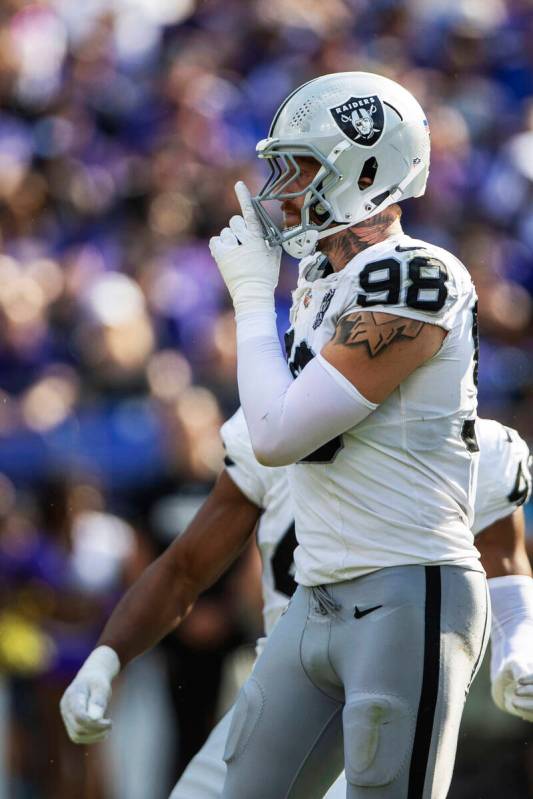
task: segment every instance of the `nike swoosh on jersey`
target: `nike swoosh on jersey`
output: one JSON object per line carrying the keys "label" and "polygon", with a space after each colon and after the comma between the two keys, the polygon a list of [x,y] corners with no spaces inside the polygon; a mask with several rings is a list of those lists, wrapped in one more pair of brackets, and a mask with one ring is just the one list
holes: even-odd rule
{"label": "nike swoosh on jersey", "polygon": [[354,616],[356,619],[360,619],[372,612],[382,607],[382,605],[378,605],[364,610],[359,610],[358,606],[355,606],[354,612]]}

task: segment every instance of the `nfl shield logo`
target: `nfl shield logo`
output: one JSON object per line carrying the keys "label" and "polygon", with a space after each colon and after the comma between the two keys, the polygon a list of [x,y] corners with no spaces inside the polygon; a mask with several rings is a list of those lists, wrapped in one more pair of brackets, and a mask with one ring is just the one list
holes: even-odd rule
{"label": "nfl shield logo", "polygon": [[363,146],[372,146],[378,141],[382,134],[384,126],[384,111],[382,103],[377,96],[359,97],[352,96],[343,103],[329,109],[335,122],[345,136],[353,142]]}

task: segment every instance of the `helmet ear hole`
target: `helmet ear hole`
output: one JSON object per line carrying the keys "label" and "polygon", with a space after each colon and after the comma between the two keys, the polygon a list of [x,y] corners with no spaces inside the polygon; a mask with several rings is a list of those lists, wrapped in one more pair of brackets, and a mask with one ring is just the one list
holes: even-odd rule
{"label": "helmet ear hole", "polygon": [[[310,214],[311,220],[321,225],[332,209],[330,205],[326,200],[317,200],[310,208]],[[323,189],[323,180],[316,187],[316,192],[322,195]]]}
{"label": "helmet ear hole", "polygon": [[371,157],[364,162],[357,184],[360,190],[364,190],[372,186],[374,182],[378,166],[378,163],[375,157]]}

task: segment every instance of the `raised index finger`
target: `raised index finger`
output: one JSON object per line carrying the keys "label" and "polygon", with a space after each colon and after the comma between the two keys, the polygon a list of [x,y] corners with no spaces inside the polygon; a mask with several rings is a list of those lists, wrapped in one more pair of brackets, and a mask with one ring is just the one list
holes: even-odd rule
{"label": "raised index finger", "polygon": [[263,236],[262,228],[252,203],[250,191],[243,181],[238,181],[235,185],[235,192],[241,209],[242,215],[246,223],[248,230],[255,235]]}

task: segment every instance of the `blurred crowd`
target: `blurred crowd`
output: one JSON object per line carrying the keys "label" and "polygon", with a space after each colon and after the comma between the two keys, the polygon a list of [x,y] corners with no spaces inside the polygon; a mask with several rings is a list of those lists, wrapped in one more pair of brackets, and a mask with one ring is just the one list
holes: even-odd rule
{"label": "blurred crowd", "polygon": [[[265,177],[254,154],[255,142],[265,136],[276,108],[290,90],[319,74],[345,70],[369,70],[394,78],[413,91],[427,112],[432,136],[432,162],[428,194],[403,208],[406,232],[449,248],[465,262],[474,276],[480,299],[480,413],[513,425],[533,444],[533,24],[533,4],[528,0],[181,0],[36,0],[4,0],[0,10],[0,671],[9,676],[16,721],[6,755],[19,779],[9,799],[83,796],[66,775],[60,787],[56,769],[47,788],[36,770],[24,720],[32,714],[50,727],[57,696],[92,645],[105,615],[129,582],[183,527],[222,466],[218,427],[237,407],[233,314],[206,243],[237,209],[232,186],[240,178],[257,190]],[[192,651],[205,661],[204,685],[214,686],[195,740],[182,739],[181,768],[212,720],[223,657],[238,643],[252,640],[259,628],[253,564],[246,564],[200,609],[188,632],[170,648],[171,673],[181,673]],[[295,270],[289,259],[283,265],[278,295],[280,333],[286,325]],[[87,796],[109,798],[94,780]]]}

